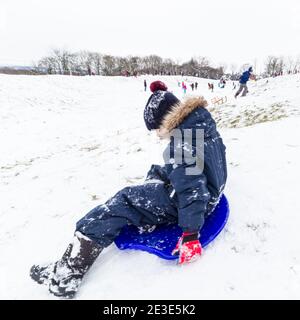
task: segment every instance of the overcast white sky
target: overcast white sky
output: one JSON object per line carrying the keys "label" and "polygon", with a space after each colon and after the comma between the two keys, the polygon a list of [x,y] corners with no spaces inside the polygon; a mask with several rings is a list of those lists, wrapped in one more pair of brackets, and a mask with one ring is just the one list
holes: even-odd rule
{"label": "overcast white sky", "polygon": [[155,54],[183,61],[198,55],[206,56],[216,63],[222,62],[239,64],[253,63],[255,59],[261,61],[270,54],[295,56],[300,54],[300,0],[214,0],[147,0],[43,0],[0,0],[0,64],[28,64],[46,54],[54,47],[61,47],[72,50],[87,49],[117,55],[139,54],[140,55]]}

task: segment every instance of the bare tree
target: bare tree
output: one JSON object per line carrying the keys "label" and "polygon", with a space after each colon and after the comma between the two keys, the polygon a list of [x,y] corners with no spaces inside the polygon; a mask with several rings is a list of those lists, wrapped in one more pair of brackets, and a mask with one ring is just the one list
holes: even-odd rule
{"label": "bare tree", "polygon": [[38,65],[37,63],[38,68],[46,70],[46,71],[48,74],[52,74],[56,73],[56,61],[54,57],[48,56],[50,57],[45,57],[39,60]]}
{"label": "bare tree", "polygon": [[77,70],[81,73],[86,75],[90,75],[92,74],[92,70],[93,64],[94,54],[90,52],[86,51],[81,51],[76,54],[77,58]]}
{"label": "bare tree", "polygon": [[173,75],[177,74],[176,70],[176,66],[175,62],[171,59],[167,58],[169,59],[164,59],[163,61],[163,65],[165,73],[169,75]]}
{"label": "bare tree", "polygon": [[300,55],[293,57],[290,56],[285,59],[285,68],[288,73],[291,74],[297,73],[300,68]]}
{"label": "bare tree", "polygon": [[102,67],[103,61],[103,57],[100,53],[94,52],[92,53],[90,53],[90,66],[93,73],[94,71],[94,74],[99,75],[101,74]]}
{"label": "bare tree", "polygon": [[296,73],[296,72],[300,72],[300,54],[296,57],[295,61],[294,68],[293,72]]}
{"label": "bare tree", "polygon": [[269,56],[267,59],[265,66],[265,70],[268,76],[275,76],[283,73],[284,64],[284,60],[283,57]]}
{"label": "bare tree", "polygon": [[224,62],[222,62],[219,64],[219,68],[221,69],[224,74],[226,74],[228,69],[228,65]]}
{"label": "bare tree", "polygon": [[110,55],[104,55],[102,60],[103,64],[102,71],[103,71],[103,75],[110,76],[115,75],[116,63],[116,58]]}
{"label": "bare tree", "polygon": [[208,58],[206,57],[199,56],[195,58],[196,61],[200,68],[205,68],[209,66],[210,64],[210,62]]}
{"label": "bare tree", "polygon": [[52,54],[52,58],[54,59],[56,67],[56,73],[63,74],[70,74],[71,68],[71,63],[73,56],[73,54],[68,51],[64,49],[54,49]]}

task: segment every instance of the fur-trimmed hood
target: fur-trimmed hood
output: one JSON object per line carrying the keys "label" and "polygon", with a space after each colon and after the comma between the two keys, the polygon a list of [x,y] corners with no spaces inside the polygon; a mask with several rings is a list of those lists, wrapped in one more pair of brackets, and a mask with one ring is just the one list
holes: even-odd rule
{"label": "fur-trimmed hood", "polygon": [[180,125],[192,112],[198,108],[203,108],[207,107],[208,103],[203,96],[198,96],[196,97],[191,97],[187,98],[182,102],[173,106],[170,112],[165,116],[159,129],[159,137],[163,138],[167,137],[171,131]]}

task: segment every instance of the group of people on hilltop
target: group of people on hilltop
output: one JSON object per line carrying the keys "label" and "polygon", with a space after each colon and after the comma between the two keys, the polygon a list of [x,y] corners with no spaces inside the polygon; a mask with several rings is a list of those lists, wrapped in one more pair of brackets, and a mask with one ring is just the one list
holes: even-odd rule
{"label": "group of people on hilltop", "polygon": [[[246,96],[249,91],[247,86],[247,82],[251,79],[255,79],[255,77],[253,73],[253,69],[254,68],[250,67],[246,71],[245,70],[239,79],[239,83],[240,85],[234,97],[236,98],[242,93],[241,97],[242,96]],[[180,82],[179,80],[178,82],[178,87],[182,88],[184,94],[186,94],[187,90],[187,85],[185,81]],[[222,77],[217,85],[221,88],[225,88],[226,82],[226,78]],[[198,88],[198,82],[194,82],[190,84],[192,91],[197,90]],[[214,83],[209,82],[208,85],[208,89],[212,92],[214,92]],[[144,83],[144,91],[147,91],[147,82],[145,78]],[[233,90],[237,89],[236,88],[236,85],[233,81]]]}
{"label": "group of people on hilltop", "polygon": [[287,74],[289,75],[293,74],[297,74],[300,73],[300,68],[299,70],[295,69],[297,70],[288,70]]}
{"label": "group of people on hilltop", "polygon": [[[244,71],[239,79],[239,84],[240,84],[239,88],[235,94],[235,98],[237,98],[238,97],[241,92],[242,94],[242,96],[246,96],[249,91],[248,92],[247,82],[251,79],[255,80],[255,77],[253,73],[253,69],[254,68],[250,67],[245,71]],[[218,83],[219,88],[225,88],[226,84],[226,80],[223,76]],[[214,92],[214,84],[209,82],[208,85],[208,89],[212,92]],[[233,90],[235,90],[236,89],[236,85],[234,81],[233,83]]]}
{"label": "group of people on hilltop", "polygon": [[[184,93],[185,95],[187,91],[187,85],[185,81],[180,82],[179,80],[178,83],[178,87],[181,87]],[[197,90],[198,88],[198,82],[192,82],[194,83],[190,84],[192,91]],[[144,81],[144,91],[147,91],[147,82],[145,78]]]}
{"label": "group of people on hilltop", "polygon": [[[178,82],[178,86],[182,88],[185,95],[187,91],[187,86],[186,82],[182,81],[181,84],[179,80]],[[198,90],[198,82],[194,82],[190,84],[190,86],[192,90],[192,91],[197,90]]]}
{"label": "group of people on hilltop", "polygon": [[193,82],[191,85],[192,92],[193,91],[198,89],[198,82]]}

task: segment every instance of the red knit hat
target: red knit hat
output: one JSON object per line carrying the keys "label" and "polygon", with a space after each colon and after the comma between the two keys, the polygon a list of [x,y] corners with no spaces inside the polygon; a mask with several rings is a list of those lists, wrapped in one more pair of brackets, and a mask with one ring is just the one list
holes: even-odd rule
{"label": "red knit hat", "polygon": [[164,117],[171,109],[172,107],[180,102],[177,97],[172,94],[171,92],[167,91],[167,86],[161,81],[156,81],[151,83],[150,88],[153,93],[150,97],[148,101],[144,110],[144,119],[146,126],[148,130],[158,129],[159,128]]}
{"label": "red knit hat", "polygon": [[151,92],[154,92],[159,90],[162,91],[167,91],[168,89],[166,85],[166,84],[161,81],[157,80],[159,81],[155,81],[150,84],[150,88]]}

